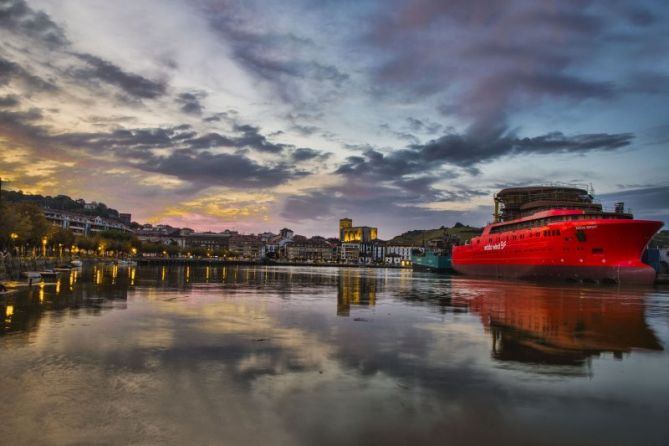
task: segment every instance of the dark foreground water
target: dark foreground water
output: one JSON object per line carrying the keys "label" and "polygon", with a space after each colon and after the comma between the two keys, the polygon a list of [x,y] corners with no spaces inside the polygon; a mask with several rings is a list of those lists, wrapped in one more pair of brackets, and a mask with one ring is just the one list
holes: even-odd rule
{"label": "dark foreground water", "polygon": [[58,283],[23,289],[2,301],[3,324],[0,339],[0,444],[138,444],[349,445],[370,444],[665,445],[669,444],[669,299],[667,290],[563,287],[483,280],[389,270],[270,267],[120,269],[100,266],[65,276]]}

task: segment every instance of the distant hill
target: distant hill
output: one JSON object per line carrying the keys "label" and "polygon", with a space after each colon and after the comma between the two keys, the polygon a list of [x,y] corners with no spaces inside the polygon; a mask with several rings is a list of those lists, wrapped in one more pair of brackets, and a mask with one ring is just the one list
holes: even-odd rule
{"label": "distant hill", "polygon": [[48,196],[44,196],[37,194],[27,194],[20,191],[2,190],[2,200],[16,203],[27,202],[36,204],[41,207],[75,212],[87,215],[96,216],[119,220],[119,211],[108,207],[103,203],[95,203],[95,207],[86,209],[84,199],[79,199],[75,200],[66,195]]}
{"label": "distant hill", "polygon": [[669,230],[665,230],[661,231],[657,234],[653,238],[650,243],[650,246],[657,246],[662,247],[669,246]]}
{"label": "distant hill", "polygon": [[482,232],[482,228],[468,226],[460,224],[456,224],[453,228],[442,227],[437,229],[417,230],[408,231],[388,241],[391,244],[407,244],[415,246],[420,246],[432,239],[443,238],[448,235],[458,237],[462,243],[481,233]]}

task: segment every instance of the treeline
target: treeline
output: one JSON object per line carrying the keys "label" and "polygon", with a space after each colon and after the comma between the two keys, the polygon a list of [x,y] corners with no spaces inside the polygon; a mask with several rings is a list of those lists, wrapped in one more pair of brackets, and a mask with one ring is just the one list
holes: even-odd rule
{"label": "treeline", "polygon": [[212,256],[231,256],[230,252],[223,249],[209,250],[200,247],[190,248],[181,248],[175,243],[168,245],[160,243],[141,241],[134,234],[117,230],[104,231],[85,236],[77,236],[70,230],[55,226],[48,222],[39,206],[30,202],[11,203],[4,201],[0,204],[0,251],[19,256],[35,256],[89,255],[112,256],[119,257],[139,255],[175,256],[188,255],[199,257]]}
{"label": "treeline", "polygon": [[26,194],[21,191],[2,190],[1,202],[20,203],[31,203],[41,207],[75,212],[87,215],[119,220],[119,212],[115,209],[107,207],[104,203],[96,203],[94,208],[88,210],[85,206],[85,201],[82,199],[75,200],[66,195],[48,196],[44,196],[37,194]]}

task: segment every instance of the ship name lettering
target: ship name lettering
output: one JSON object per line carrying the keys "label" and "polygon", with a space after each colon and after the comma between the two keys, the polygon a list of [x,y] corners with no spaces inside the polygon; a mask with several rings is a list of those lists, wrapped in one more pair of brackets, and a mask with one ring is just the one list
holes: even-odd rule
{"label": "ship name lettering", "polygon": [[484,251],[490,251],[503,250],[506,246],[507,242],[505,241],[501,241],[495,244],[488,244],[483,247]]}

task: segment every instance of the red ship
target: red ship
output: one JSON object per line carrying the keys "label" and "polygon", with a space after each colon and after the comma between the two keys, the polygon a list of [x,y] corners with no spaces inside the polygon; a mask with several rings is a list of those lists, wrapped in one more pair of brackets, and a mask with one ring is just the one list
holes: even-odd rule
{"label": "red ship", "polygon": [[625,212],[623,203],[617,203],[614,212],[603,212],[601,204],[593,202],[592,196],[585,189],[566,187],[541,186],[503,189],[495,197],[495,223],[487,225],[480,236],[472,238],[467,244],[452,248],[452,268],[461,274],[523,279],[553,279],[625,284],[649,284],[654,281],[656,274],[653,268],[641,262],[641,255],[650,239],[664,224],[657,221],[634,220],[631,214]]}

